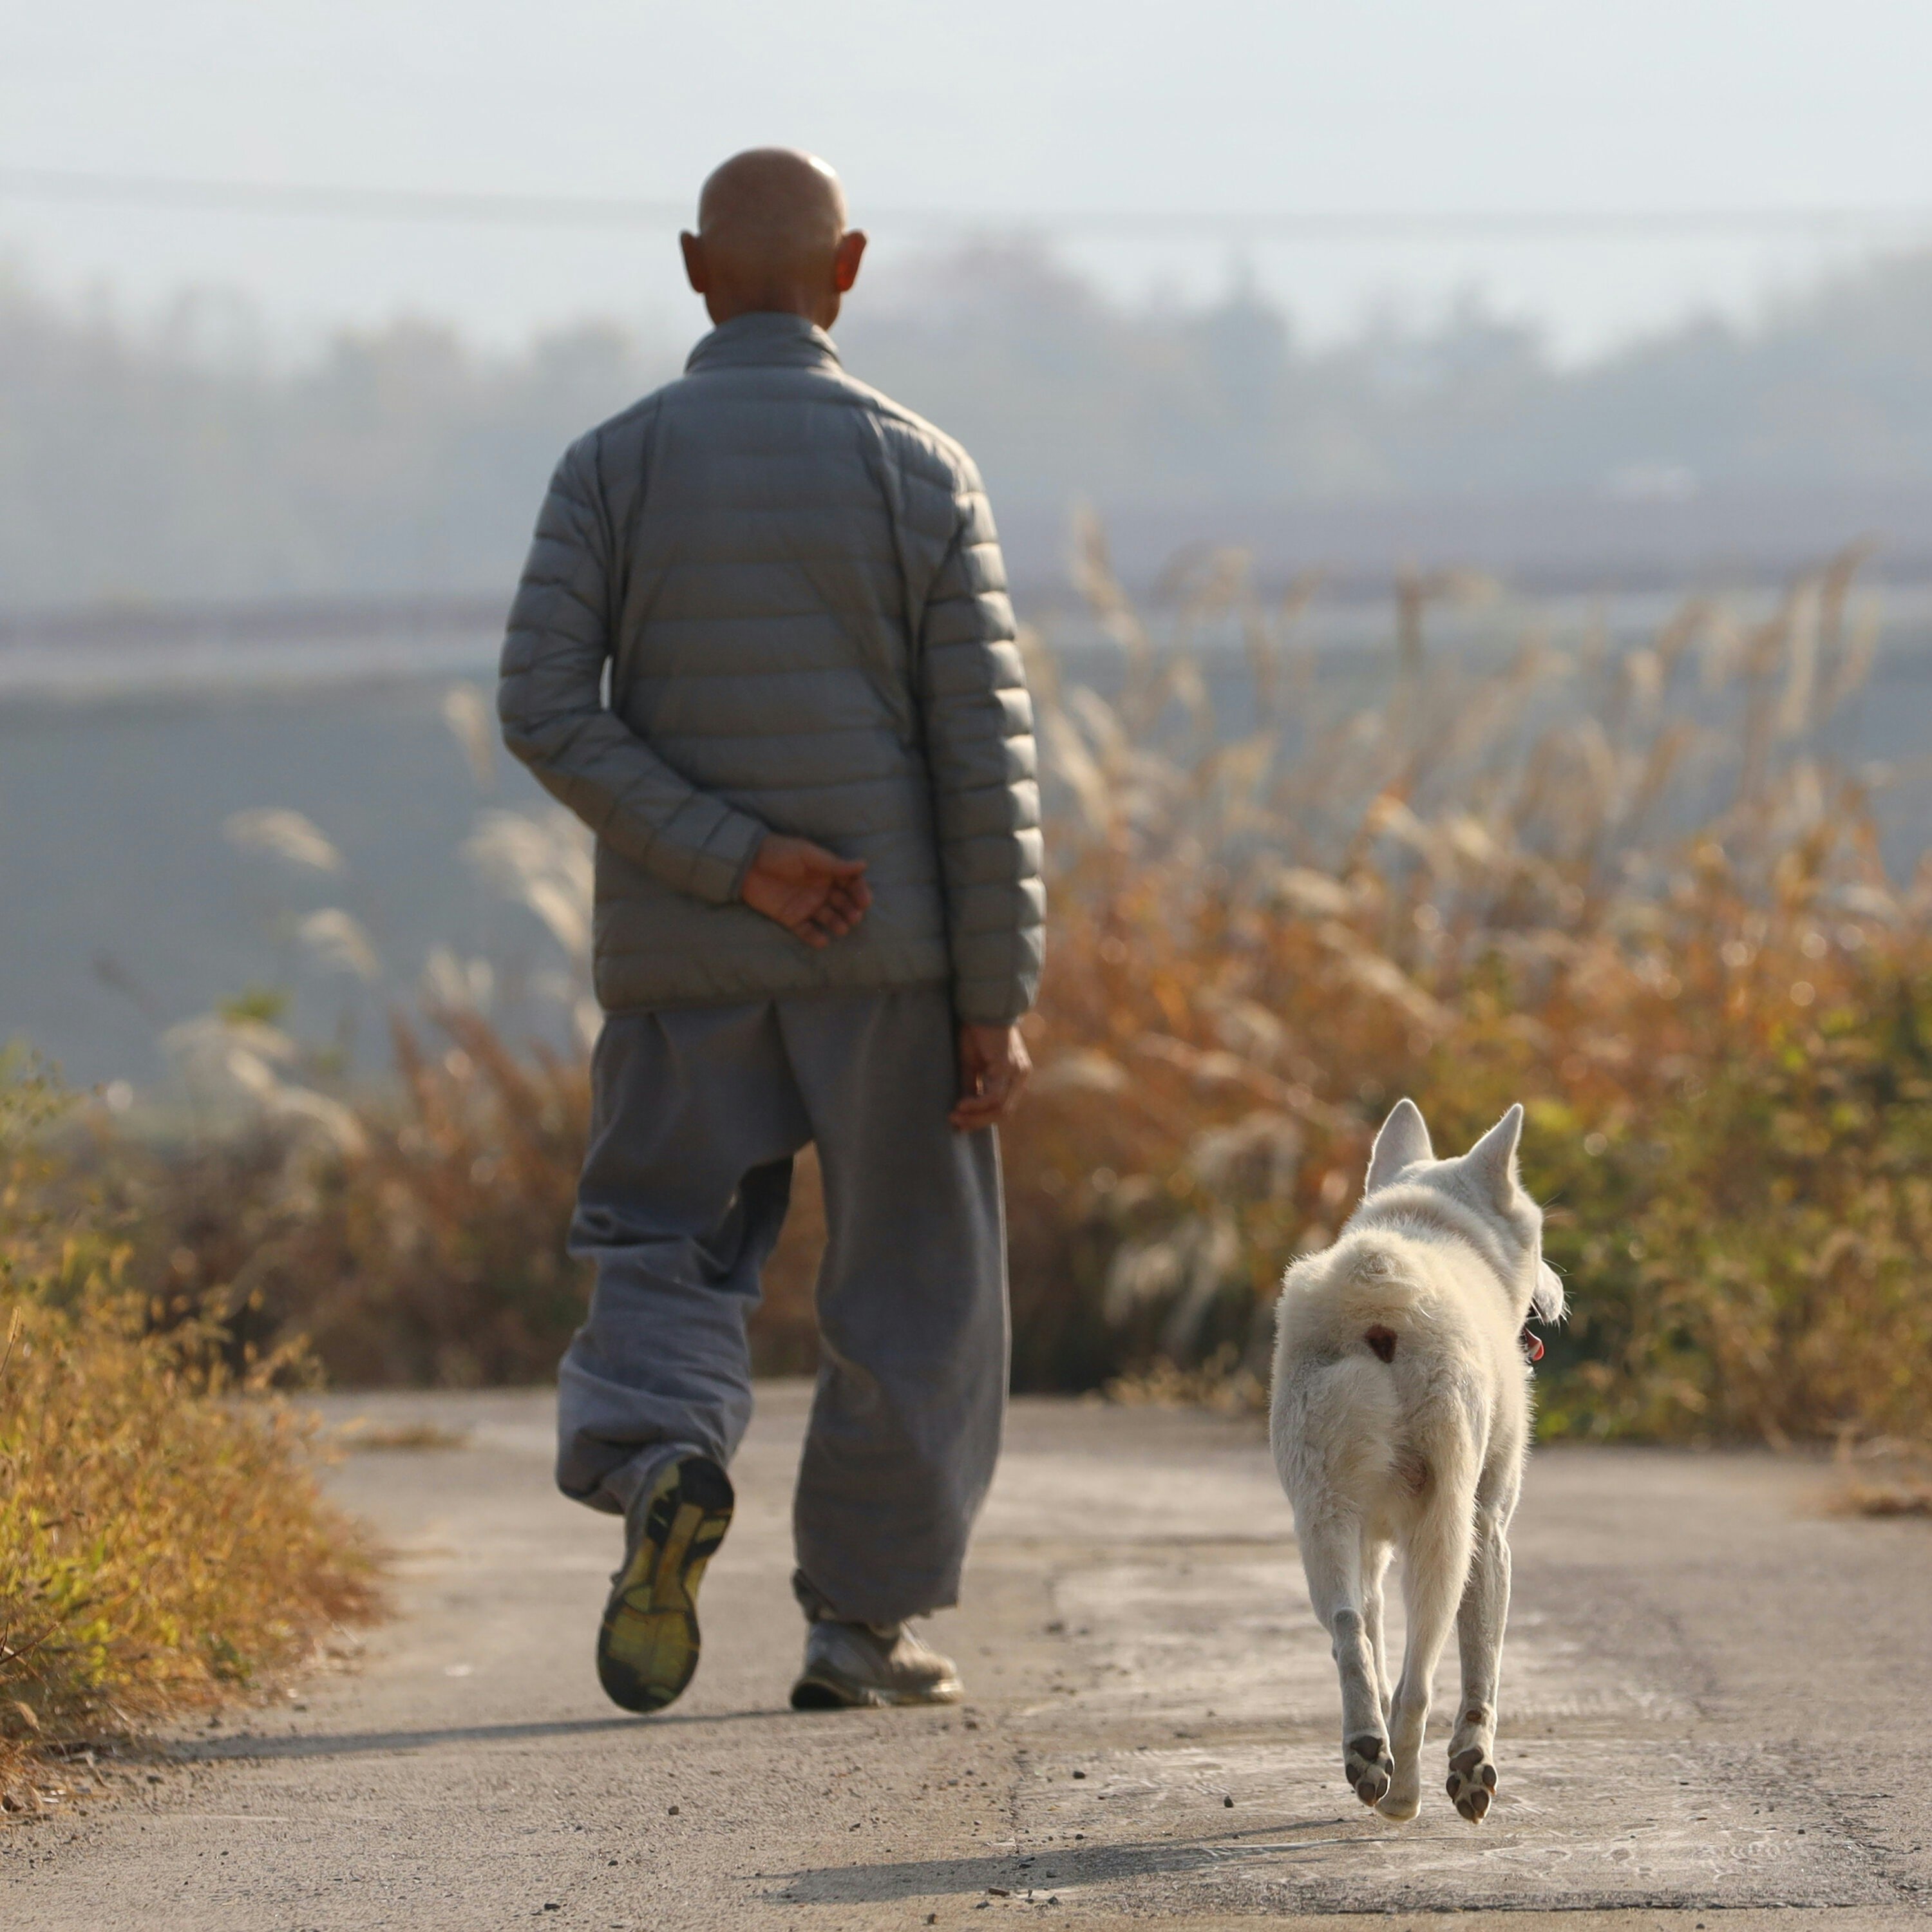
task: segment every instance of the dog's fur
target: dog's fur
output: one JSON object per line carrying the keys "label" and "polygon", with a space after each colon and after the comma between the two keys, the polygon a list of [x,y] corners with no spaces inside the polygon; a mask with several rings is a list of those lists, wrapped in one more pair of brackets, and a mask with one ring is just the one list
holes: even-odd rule
{"label": "dog's fur", "polygon": [[[1496,1787],[1493,1760],[1498,1678],[1510,1583],[1508,1529],[1517,1502],[1531,1430],[1529,1370],[1519,1340],[1526,1321],[1560,1319],[1564,1290],[1541,1256],[1542,1213],[1520,1185],[1516,1164],[1523,1111],[1517,1106],[1460,1159],[1436,1160],[1422,1114],[1406,1098],[1392,1110],[1374,1142],[1362,1202],[1334,1245],[1290,1268],[1280,1304],[1270,1432],[1277,1469],[1292,1505],[1313,1608],[1330,1636],[1342,1695],[1345,1776],[1360,1799],[1392,1820],[1415,1816],[1432,1679],[1453,1618],[1459,1628],[1462,1696],[1449,1745],[1449,1794],[1466,1820],[1480,1821]],[[1383,1635],[1383,1577],[1396,1548],[1403,1553],[1408,1637],[1400,1678],[1391,1686]]]}

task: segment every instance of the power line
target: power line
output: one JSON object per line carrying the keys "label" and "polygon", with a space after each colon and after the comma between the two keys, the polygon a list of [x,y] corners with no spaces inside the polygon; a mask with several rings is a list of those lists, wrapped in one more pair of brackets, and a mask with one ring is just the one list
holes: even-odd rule
{"label": "power line", "polygon": [[[965,232],[1027,232],[1057,237],[1346,242],[1490,239],[1610,241],[1733,236],[1831,236],[1932,228],[1932,206],[1840,206],[1677,208],[1255,210],[1067,209],[1046,212],[885,206],[855,210],[866,225]],[[372,188],[0,168],[0,197],[301,218],[480,226],[662,229],[686,224],[694,212],[690,200]]]}
{"label": "power line", "polygon": [[666,226],[689,220],[692,210],[686,202],[664,200],[377,188],[114,175],[44,170],[0,169],[0,194],[20,198],[236,212],[398,221],[507,225]]}

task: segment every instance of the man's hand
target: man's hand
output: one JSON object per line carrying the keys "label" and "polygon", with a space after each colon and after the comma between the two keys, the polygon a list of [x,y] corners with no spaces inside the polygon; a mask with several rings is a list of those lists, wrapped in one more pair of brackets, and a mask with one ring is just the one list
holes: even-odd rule
{"label": "man's hand", "polygon": [[1030,1058],[1017,1026],[962,1024],[958,1034],[961,1096],[949,1118],[955,1129],[968,1132],[992,1125],[1005,1116],[1024,1086],[1031,1070]]}
{"label": "man's hand", "polygon": [[872,893],[863,878],[865,862],[845,860],[808,840],[771,833],[765,838],[743,880],[740,894],[746,905],[784,927],[805,944],[820,948],[856,926],[872,902]]}

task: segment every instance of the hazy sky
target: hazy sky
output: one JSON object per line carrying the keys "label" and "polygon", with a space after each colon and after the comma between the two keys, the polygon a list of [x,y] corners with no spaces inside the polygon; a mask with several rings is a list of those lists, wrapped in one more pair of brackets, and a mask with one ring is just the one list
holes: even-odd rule
{"label": "hazy sky", "polygon": [[[687,197],[717,158],[754,142],[807,145],[841,167],[861,222],[869,205],[956,208],[1008,226],[1048,209],[1515,209],[1869,205],[1932,208],[1932,146],[1925,122],[1932,7],[1910,0],[1327,0],[1319,5],[1216,0],[986,0],[941,6],[911,0],[716,0],[672,7],[632,0],[94,0],[84,7],[0,0],[0,166],[378,187]],[[495,340],[592,313],[695,333],[702,320],[678,283],[670,233],[476,228],[86,206],[28,200],[0,188],[0,252],[57,290],[103,286],[137,309],[193,284],[240,290],[286,336],[406,310],[449,317]],[[1316,333],[1330,333],[1384,300],[1424,312],[1466,288],[1547,322],[1571,353],[1705,305],[1747,309],[1767,288],[1802,280],[1854,244],[1702,239],[1626,242],[1264,244],[1239,259]],[[1211,292],[1238,266],[1226,240],[1077,244],[1072,255],[1126,293]],[[932,235],[880,226],[877,268],[932,243]]]}

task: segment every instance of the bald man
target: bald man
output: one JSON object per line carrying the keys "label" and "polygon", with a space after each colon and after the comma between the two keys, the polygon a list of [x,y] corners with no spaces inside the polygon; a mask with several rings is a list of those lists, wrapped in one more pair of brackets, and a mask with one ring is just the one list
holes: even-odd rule
{"label": "bald man", "polygon": [[1003,1418],[1008,1352],[1004,1220],[994,1129],[1028,1072],[1017,1023],[1034,1000],[1042,954],[1043,896],[1031,716],[991,514],[972,462],[950,439],[844,373],[827,333],[866,249],[831,170],[804,154],[758,149],[729,160],[706,182],[684,263],[713,321],[680,378],[580,439],[563,457],[542,508],[503,650],[499,706],[507,745],[596,834],[595,978],[605,1019],[593,1058],[593,1118],[571,1246],[596,1269],[592,1305],[560,1370],[558,1482],[570,1496],[625,1518],[626,1544],[596,1646],[601,1682],[620,1706],[650,1712],[673,1702],[697,1667],[698,1581],[730,1520],[730,1466],[752,1408],[746,1324],[785,1213],[794,1156],[817,1145],[830,1237],[816,1290],[822,1359],[795,1497],[796,1593],[808,1620],[797,1707],[955,1702],[962,1694],[954,1666],[914,1636],[908,1621],[956,1602],[968,1532],[992,1476]]}

